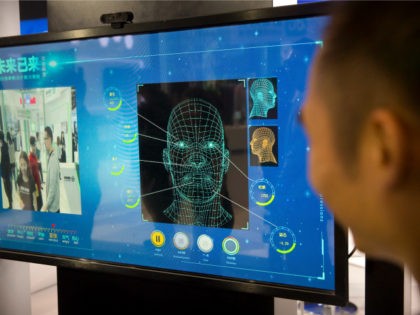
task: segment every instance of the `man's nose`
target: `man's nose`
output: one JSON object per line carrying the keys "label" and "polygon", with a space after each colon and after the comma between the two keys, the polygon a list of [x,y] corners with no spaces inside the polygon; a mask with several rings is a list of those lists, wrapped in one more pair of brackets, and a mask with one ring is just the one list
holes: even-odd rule
{"label": "man's nose", "polygon": [[188,161],[192,167],[199,168],[205,165],[206,161],[203,155],[197,150],[195,150],[189,157]]}

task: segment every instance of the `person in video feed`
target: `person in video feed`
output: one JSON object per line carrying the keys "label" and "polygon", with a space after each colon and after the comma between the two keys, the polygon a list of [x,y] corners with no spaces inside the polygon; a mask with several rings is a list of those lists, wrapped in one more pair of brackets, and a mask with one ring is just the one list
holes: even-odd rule
{"label": "person in video feed", "polygon": [[6,140],[8,144],[9,154],[10,159],[11,179],[13,179],[13,182],[16,188],[16,160],[15,153],[16,155],[15,149],[15,145],[13,140],[9,131],[6,134]]}
{"label": "person in video feed", "polygon": [[30,168],[28,155],[25,151],[21,151],[19,158],[19,174],[17,179],[17,183],[19,199],[19,203],[22,210],[38,210],[36,199],[36,190],[35,181],[32,174],[32,170]]}
{"label": "person in video feed", "polygon": [[42,183],[44,182],[43,177],[42,165],[41,160],[41,152],[42,146],[40,138],[40,136],[39,132],[36,132],[36,156],[38,161],[38,165],[40,174],[41,181]]}
{"label": "person in video feed", "polygon": [[53,143],[53,134],[51,128],[47,126],[44,130],[44,140],[45,146],[47,153],[47,162],[46,187],[46,201],[41,211],[59,213],[60,211],[60,192],[59,188],[60,180],[60,174],[59,161],[57,156],[57,152],[54,150]]}
{"label": "person in video feed", "polygon": [[43,200],[42,202],[41,183],[41,176],[39,168],[39,164],[38,159],[36,154],[37,150],[36,143],[36,139],[33,135],[30,138],[30,146],[29,163],[32,173],[36,186],[37,191],[36,194],[37,205],[36,209],[40,210],[42,208]]}
{"label": "person in video feed", "polygon": [[167,146],[163,151],[163,160],[165,168],[170,174],[173,187],[173,202],[163,213],[174,223],[199,226],[218,227],[226,226],[232,219],[232,215],[222,207],[220,193],[224,176],[228,169],[229,163],[229,152],[225,146],[223,125],[220,115],[213,105],[201,99],[193,98],[183,101],[174,107],[170,115],[167,128]]}
{"label": "person in video feed", "polygon": [[12,193],[11,172],[11,167],[9,151],[8,145],[4,137],[4,132],[0,130],[0,135],[1,157],[1,175],[3,180],[4,188],[9,204],[9,209],[12,209],[13,205]]}

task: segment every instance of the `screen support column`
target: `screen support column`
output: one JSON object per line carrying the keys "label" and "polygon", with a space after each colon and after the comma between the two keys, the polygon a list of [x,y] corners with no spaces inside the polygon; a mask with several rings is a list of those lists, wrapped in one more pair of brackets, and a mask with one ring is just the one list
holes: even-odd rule
{"label": "screen support column", "polygon": [[404,270],[399,266],[383,261],[366,257],[365,284],[365,315],[384,314],[404,315]]}
{"label": "screen support column", "polygon": [[192,285],[174,281],[164,282],[159,280],[138,278],[125,275],[118,275],[109,273],[62,267],[57,267],[58,305],[59,315],[69,315],[85,313],[100,314],[144,314],[151,311],[155,314],[170,314],[174,313],[191,314],[249,314],[274,315],[274,298],[248,293],[240,293],[217,288],[213,289],[198,289]]}

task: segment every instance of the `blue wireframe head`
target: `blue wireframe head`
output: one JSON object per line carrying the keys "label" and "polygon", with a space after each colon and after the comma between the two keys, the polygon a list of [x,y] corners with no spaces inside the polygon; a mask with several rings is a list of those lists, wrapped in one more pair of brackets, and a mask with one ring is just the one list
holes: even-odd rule
{"label": "blue wireframe head", "polygon": [[169,171],[175,191],[180,197],[186,201],[196,203],[201,203],[211,201],[217,196],[221,189],[224,175],[227,172],[229,164],[229,152],[225,146],[223,125],[219,114],[215,107],[209,103],[201,99],[194,98],[188,99],[178,104],[172,111],[169,118],[167,129],[167,147],[163,151],[163,159],[165,168]]}
{"label": "blue wireframe head", "polygon": [[252,100],[252,107],[250,117],[258,116],[261,117],[267,117],[268,110],[275,107],[276,101],[277,96],[274,90],[274,87],[271,81],[267,79],[256,79],[252,84],[250,89],[250,93]]}

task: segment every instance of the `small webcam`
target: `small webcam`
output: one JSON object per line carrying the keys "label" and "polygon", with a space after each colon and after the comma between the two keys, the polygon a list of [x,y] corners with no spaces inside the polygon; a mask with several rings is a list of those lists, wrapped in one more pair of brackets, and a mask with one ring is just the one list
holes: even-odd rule
{"label": "small webcam", "polygon": [[110,24],[112,28],[123,28],[125,24],[132,23],[133,18],[134,16],[132,12],[126,11],[128,12],[121,12],[105,14],[101,15],[100,20],[103,24]]}

